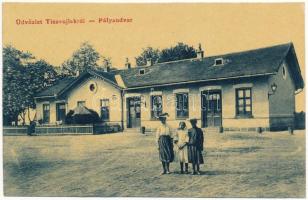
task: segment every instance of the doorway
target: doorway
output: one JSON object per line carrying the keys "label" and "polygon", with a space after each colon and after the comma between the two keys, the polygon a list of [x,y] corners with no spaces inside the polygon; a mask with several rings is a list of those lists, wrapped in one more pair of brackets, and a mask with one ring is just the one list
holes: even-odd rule
{"label": "doorway", "polygon": [[127,110],[128,114],[127,127],[129,128],[133,128],[140,127],[141,123],[141,108],[140,104],[141,102],[140,97],[129,97],[131,98],[127,98]]}
{"label": "doorway", "polygon": [[206,128],[207,127],[218,127],[222,125],[222,105],[221,90],[207,90],[201,92],[201,109],[202,127]]}

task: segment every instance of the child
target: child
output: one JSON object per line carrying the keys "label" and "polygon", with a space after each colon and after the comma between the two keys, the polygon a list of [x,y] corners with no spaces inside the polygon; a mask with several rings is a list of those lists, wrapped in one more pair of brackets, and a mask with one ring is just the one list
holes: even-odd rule
{"label": "child", "polygon": [[181,170],[181,174],[183,174],[184,172],[183,168],[185,163],[185,173],[189,173],[188,172],[188,150],[187,143],[189,142],[189,138],[185,122],[181,122],[180,121],[179,126],[177,133],[177,141],[175,141],[177,145],[178,149],[178,155],[180,163]]}

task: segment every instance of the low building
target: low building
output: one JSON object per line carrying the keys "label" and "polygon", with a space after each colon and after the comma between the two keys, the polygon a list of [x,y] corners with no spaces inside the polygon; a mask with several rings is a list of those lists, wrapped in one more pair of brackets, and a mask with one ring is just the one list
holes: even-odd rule
{"label": "low building", "polygon": [[55,85],[38,94],[35,98],[37,106],[37,119],[41,119],[45,123],[55,123],[64,119],[65,115],[69,110],[73,110],[78,105],[83,105],[98,112],[102,120],[119,124],[124,128],[131,128],[143,126],[147,128],[154,128],[158,125],[157,116],[164,111],[169,114],[168,123],[173,127],[177,127],[179,122],[191,118],[197,118],[200,127],[222,127],[226,130],[254,130],[259,127],[265,130],[283,129],[294,125],[295,101],[295,95],[303,89],[304,83],[294,48],[292,43],[252,50],[209,57],[204,57],[200,47],[197,58],[164,63],[154,64],[150,62],[145,66],[131,68],[129,63],[125,63],[126,69],[106,72],[93,70],[89,70],[76,77],[65,78]]}

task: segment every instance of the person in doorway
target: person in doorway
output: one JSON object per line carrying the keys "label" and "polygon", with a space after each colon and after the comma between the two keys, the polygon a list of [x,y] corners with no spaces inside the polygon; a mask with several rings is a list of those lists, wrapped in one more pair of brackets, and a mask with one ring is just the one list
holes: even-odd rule
{"label": "person in doorway", "polygon": [[195,119],[191,119],[190,121],[192,128],[188,130],[189,139],[188,146],[188,157],[189,163],[192,163],[193,172],[192,173],[193,175],[198,174],[200,175],[200,164],[203,164],[204,162],[202,154],[203,148],[204,139],[203,132],[200,128],[197,127],[197,120]]}
{"label": "person in doorway", "polygon": [[168,114],[166,113],[163,114],[159,116],[159,119],[161,123],[156,132],[156,140],[158,145],[159,155],[160,160],[162,163],[163,170],[161,174],[170,174],[170,171],[169,166],[172,161],[173,163],[174,158],[173,143],[172,137],[172,133],[171,129],[167,124],[166,122]]}
{"label": "person in doorway", "polygon": [[177,136],[175,142],[177,146],[178,154],[178,158],[180,162],[181,175],[182,174],[184,173],[184,164],[185,166],[185,173],[188,174],[188,147],[187,145],[189,141],[189,138],[185,122],[181,122],[180,121],[179,126],[177,133]]}

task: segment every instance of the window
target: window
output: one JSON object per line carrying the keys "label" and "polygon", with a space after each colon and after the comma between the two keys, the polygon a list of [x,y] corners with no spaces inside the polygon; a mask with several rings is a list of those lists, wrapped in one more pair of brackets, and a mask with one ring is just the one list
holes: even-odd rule
{"label": "window", "polygon": [[57,103],[56,106],[56,120],[59,121],[64,121],[65,119],[66,111],[66,107],[65,103]]}
{"label": "window", "polygon": [[222,58],[219,58],[215,59],[215,66],[218,65],[222,65],[223,63],[223,59]]}
{"label": "window", "polygon": [[43,123],[49,123],[50,121],[50,104],[43,104]]}
{"label": "window", "polygon": [[90,84],[89,88],[90,90],[90,91],[94,92],[96,88],[95,84]]}
{"label": "window", "polygon": [[176,94],[176,117],[179,118],[187,118],[189,116],[188,99],[188,93],[180,93]]}
{"label": "window", "polygon": [[141,75],[145,74],[145,70],[143,69],[139,69],[139,75]]}
{"label": "window", "polygon": [[286,75],[286,69],[284,65],[282,68],[282,74],[284,81],[286,78],[287,73]]}
{"label": "window", "polygon": [[101,119],[104,121],[108,121],[110,120],[109,107],[109,99],[101,99]]}
{"label": "window", "polygon": [[85,106],[85,101],[78,101],[77,104],[78,108],[80,106]]}
{"label": "window", "polygon": [[162,114],[162,95],[152,95],[151,98],[151,118],[154,119],[158,117],[158,116]]}
{"label": "window", "polygon": [[252,101],[251,88],[238,88],[240,89],[236,89],[236,115],[238,116],[251,117],[252,115]]}

